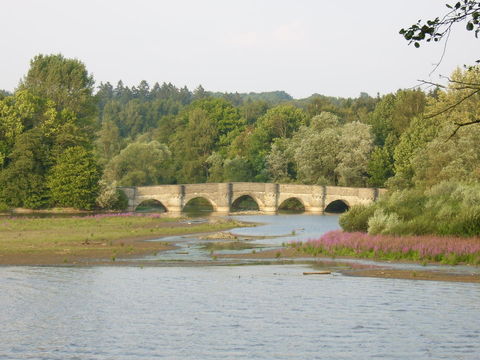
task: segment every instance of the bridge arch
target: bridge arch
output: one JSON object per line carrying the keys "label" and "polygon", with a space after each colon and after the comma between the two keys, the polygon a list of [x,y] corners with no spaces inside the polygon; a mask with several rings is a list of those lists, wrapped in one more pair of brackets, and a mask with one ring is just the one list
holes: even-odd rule
{"label": "bridge arch", "polygon": [[265,206],[263,201],[258,198],[255,194],[247,192],[242,192],[240,193],[235,193],[231,201],[230,210],[232,210],[234,205],[238,200],[248,198],[252,199],[256,204],[258,208],[259,211],[262,211],[264,207]]}
{"label": "bridge arch", "polygon": [[259,211],[260,210],[260,206],[258,202],[253,196],[245,194],[245,195],[238,196],[231,204],[230,209],[231,212],[247,210],[255,211]]}
{"label": "bridge arch", "polygon": [[336,199],[327,204],[326,203],[325,209],[324,211],[328,213],[342,213],[347,211],[351,208],[349,202],[343,199]]}
{"label": "bridge arch", "polygon": [[183,206],[182,211],[187,211],[189,210],[189,206],[194,205],[195,205],[195,201],[196,202],[200,203],[200,206],[206,206],[204,207],[210,206],[211,209],[206,209],[201,211],[210,211],[214,212],[217,211],[217,204],[211,199],[205,196],[191,196],[185,198],[185,201]]}
{"label": "bridge arch", "polygon": [[299,197],[290,197],[279,203],[278,210],[281,211],[305,212],[306,209],[304,201]]}
{"label": "bridge arch", "polygon": [[167,207],[165,206],[164,202],[154,198],[149,198],[151,199],[144,199],[139,202],[134,208],[135,213],[136,212],[149,212],[149,210],[154,210],[154,212],[158,212],[155,210],[164,210],[160,212],[167,212],[169,211]]}

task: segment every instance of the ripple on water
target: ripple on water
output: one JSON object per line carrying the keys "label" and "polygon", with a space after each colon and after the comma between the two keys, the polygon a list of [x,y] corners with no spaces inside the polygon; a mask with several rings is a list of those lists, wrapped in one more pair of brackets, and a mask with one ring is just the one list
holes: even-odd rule
{"label": "ripple on water", "polygon": [[303,359],[307,358],[362,359],[380,358],[389,359],[456,359],[477,359],[480,351],[479,286],[474,284],[448,283],[332,276],[302,277],[305,267],[295,266],[277,266],[137,268],[66,268],[6,267],[0,269],[0,322],[0,358],[25,359],[149,359],[153,358],[206,359]]}

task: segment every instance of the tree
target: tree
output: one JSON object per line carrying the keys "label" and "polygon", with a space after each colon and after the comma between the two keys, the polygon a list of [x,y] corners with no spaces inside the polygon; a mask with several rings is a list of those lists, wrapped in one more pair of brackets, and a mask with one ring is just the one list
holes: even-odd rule
{"label": "tree", "polygon": [[270,153],[266,157],[268,171],[272,181],[280,183],[287,183],[296,179],[296,165],[294,161],[294,146],[291,145],[292,139],[276,138],[272,144]]}
{"label": "tree", "polygon": [[311,127],[302,127],[294,137],[291,146],[294,146],[294,160],[296,164],[298,180],[302,183],[310,184],[329,185],[336,185],[335,169],[337,165],[337,156],[339,136],[339,132],[338,128],[331,127],[327,128],[320,132]]}
{"label": "tree", "polygon": [[413,181],[417,186],[430,187],[445,181],[456,182],[475,183],[480,181],[480,153],[477,146],[480,142],[480,127],[476,126],[469,129],[461,129],[454,138],[449,141],[444,141],[452,131],[452,124],[446,123],[440,131],[438,136],[432,141],[427,144],[424,149],[418,152],[412,162],[413,174],[414,172]]}
{"label": "tree", "polygon": [[117,155],[112,158],[110,162],[106,165],[104,177],[108,184],[117,181],[120,186],[136,186],[162,184],[170,182],[170,173],[168,161],[170,157],[170,152],[166,145],[154,141],[146,142],[138,141],[130,144]]}
{"label": "tree", "polygon": [[371,154],[367,170],[369,175],[368,184],[375,187],[383,187],[386,181],[394,175],[394,167],[393,150],[390,146],[386,146],[380,147],[375,147]]}
{"label": "tree", "polygon": [[249,162],[245,158],[237,157],[233,159],[226,159],[224,163],[224,181],[231,182],[248,182],[252,180],[254,176],[252,167]]}
{"label": "tree", "polygon": [[247,124],[250,125],[256,123],[259,118],[266,113],[269,108],[269,104],[266,101],[260,100],[253,101],[249,99],[242,105],[241,109],[242,115],[245,119]]}
{"label": "tree", "polygon": [[414,171],[412,166],[412,162],[416,154],[423,148],[433,139],[434,139],[438,131],[438,120],[432,119],[419,118],[414,119],[407,130],[401,135],[399,142],[394,151],[394,161],[395,176],[389,179],[387,183],[389,187],[400,189],[411,187],[413,184]]}
{"label": "tree", "polygon": [[[418,48],[422,41],[431,42],[432,40],[436,42],[446,38],[444,53],[445,53],[450,32],[455,24],[461,22],[466,22],[466,30],[474,32],[476,39],[480,31],[480,1],[476,0],[460,0],[453,5],[445,4],[448,9],[446,14],[431,20],[424,21],[420,20],[416,23],[407,28],[402,28],[399,33],[411,44]],[[430,116],[433,117],[449,111],[471,97],[480,94],[480,81],[471,82],[458,81],[454,79],[447,78],[450,84],[458,90],[468,90],[468,93],[463,95],[458,101]],[[475,124],[480,123],[480,119],[478,117],[470,121],[455,123],[456,127],[451,136],[455,135],[459,128]],[[433,85],[439,87],[443,87],[442,85],[426,81],[420,81],[424,84]],[[478,66],[473,66],[468,69],[478,74],[479,69]],[[435,69],[440,65],[443,55]],[[478,65],[480,60],[475,60]]]}
{"label": "tree", "polygon": [[223,182],[224,170],[224,160],[220,154],[216,152],[213,152],[206,160],[207,165],[208,163],[208,177],[207,182],[209,182],[218,183]]}
{"label": "tree", "polygon": [[101,130],[97,133],[96,148],[97,152],[99,156],[99,161],[104,165],[120,152],[122,145],[122,141],[119,130],[113,121],[108,120],[103,122]]}
{"label": "tree", "polygon": [[33,58],[30,63],[30,68],[27,74],[21,83],[19,89],[27,89],[34,95],[51,100],[55,103],[59,110],[67,108],[76,113],[80,118],[91,117],[95,112],[95,101],[92,95],[94,83],[93,77],[88,73],[84,64],[80,61],[76,59],[66,59],[60,54],[55,55],[38,55]]}
{"label": "tree", "polygon": [[194,102],[176,117],[178,128],[171,142],[171,147],[174,153],[174,158],[178,168],[178,181],[186,183],[193,182],[206,182],[208,175],[208,167],[207,159],[213,152],[217,152],[225,158],[228,148],[235,137],[241,133],[245,125],[245,120],[241,118],[239,110],[224,99],[208,98],[204,98]]}
{"label": "tree", "polygon": [[100,170],[94,157],[93,153],[80,146],[75,146],[67,149],[62,155],[58,157],[56,164],[51,169],[47,179],[47,184],[50,191],[52,205],[63,207],[73,207],[79,209],[91,210],[95,205],[99,190]]}
{"label": "tree", "polygon": [[291,137],[295,131],[297,131],[301,125],[306,125],[307,117],[304,111],[291,105],[279,105],[268,110],[265,115],[258,120],[258,127],[265,131],[270,142],[275,138],[284,138]]}
{"label": "tree", "polygon": [[9,156],[9,163],[8,167],[0,172],[0,201],[11,207],[23,207],[36,209],[47,206],[48,202],[48,190],[45,184],[45,179],[47,152],[47,148],[41,131],[38,128],[29,130],[19,135],[16,141],[11,154]]}

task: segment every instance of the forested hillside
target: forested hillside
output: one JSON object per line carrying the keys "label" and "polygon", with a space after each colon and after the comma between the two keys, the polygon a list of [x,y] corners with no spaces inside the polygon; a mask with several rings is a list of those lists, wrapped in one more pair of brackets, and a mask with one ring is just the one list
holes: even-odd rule
{"label": "forested hillside", "polygon": [[[193,91],[167,83],[148,84],[145,80],[130,88],[120,81],[115,85],[104,83],[96,85],[92,76],[81,61],[65,58],[61,55],[39,55],[32,60],[30,69],[14,93],[0,91],[0,208],[18,207],[37,208],[60,206],[88,209],[122,207],[116,186],[211,182],[246,181],[384,187],[395,190],[423,192],[445,182],[476,184],[480,176],[480,154],[476,145],[480,139],[480,127],[476,125],[461,129],[452,136],[456,122],[464,122],[478,116],[480,96],[476,94],[449,111],[442,111],[457,101],[464,91],[454,85],[445,89],[433,89],[428,94],[420,90],[399,90],[395,93],[373,97],[363,93],[357,98],[336,98],[316,94],[306,99],[294,99],[283,91],[244,94],[209,92],[200,86]],[[452,77],[460,82],[480,82],[478,67],[463,71],[455,70]]]}

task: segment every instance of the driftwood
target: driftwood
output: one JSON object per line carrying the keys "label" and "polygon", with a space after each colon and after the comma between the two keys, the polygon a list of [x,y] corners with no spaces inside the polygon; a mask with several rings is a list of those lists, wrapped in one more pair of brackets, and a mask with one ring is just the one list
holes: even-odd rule
{"label": "driftwood", "polygon": [[303,272],[303,275],[322,275],[331,274],[331,271],[318,271],[314,272]]}

